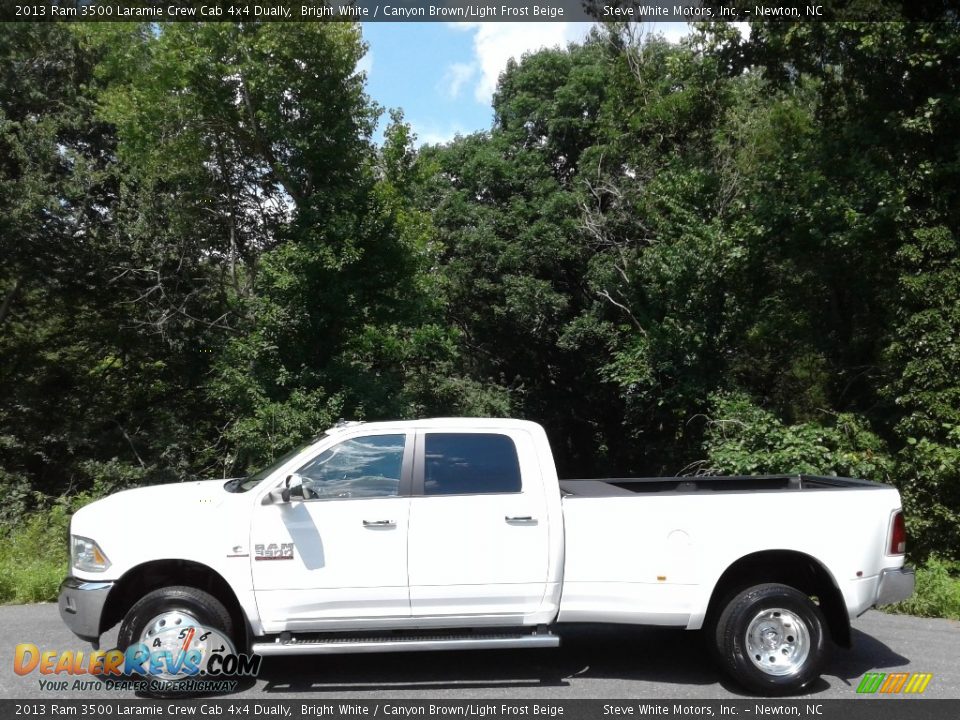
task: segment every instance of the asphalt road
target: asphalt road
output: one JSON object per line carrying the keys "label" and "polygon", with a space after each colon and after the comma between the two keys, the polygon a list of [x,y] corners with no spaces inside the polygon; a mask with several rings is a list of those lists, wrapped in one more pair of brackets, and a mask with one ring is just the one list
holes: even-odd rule
{"label": "asphalt road", "polygon": [[[570,627],[562,630],[563,643],[560,649],[265,658],[258,678],[242,687],[232,698],[255,700],[289,698],[317,701],[346,698],[373,700],[381,698],[454,700],[469,699],[560,699],[605,698],[732,699],[749,697],[717,672],[700,633],[673,630],[602,626]],[[854,623],[854,649],[835,649],[822,680],[809,693],[818,699],[854,697],[857,684],[864,673],[903,671],[934,673],[926,697],[960,699],[960,622],[915,618],[870,611]],[[38,672],[19,677],[13,670],[14,647],[19,643],[32,642],[42,650],[89,650],[89,646],[76,639],[63,625],[54,604],[0,606],[0,698],[39,699],[133,698],[133,692],[40,691]],[[115,632],[104,636],[104,648],[115,638]]]}

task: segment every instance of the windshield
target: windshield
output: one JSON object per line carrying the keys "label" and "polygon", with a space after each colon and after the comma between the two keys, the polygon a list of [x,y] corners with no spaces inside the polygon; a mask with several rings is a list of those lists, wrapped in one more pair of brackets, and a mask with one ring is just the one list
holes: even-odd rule
{"label": "windshield", "polygon": [[230,492],[245,492],[253,488],[293,457],[317,441],[317,437],[295,447],[270,465],[245,478],[239,478],[228,481],[223,488]]}

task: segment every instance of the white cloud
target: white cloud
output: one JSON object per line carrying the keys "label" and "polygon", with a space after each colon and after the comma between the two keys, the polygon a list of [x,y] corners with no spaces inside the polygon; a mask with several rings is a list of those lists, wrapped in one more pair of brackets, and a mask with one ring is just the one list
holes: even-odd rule
{"label": "white cloud", "polygon": [[474,76],[477,70],[477,65],[473,63],[453,63],[448,69],[442,81],[442,91],[452,99],[458,99],[463,88]]}
{"label": "white cloud", "polygon": [[451,141],[458,135],[466,135],[473,132],[457,122],[442,124],[432,121],[409,120],[412,130],[417,135],[416,146],[431,144],[445,144]]}
{"label": "white cloud", "polygon": [[372,51],[368,49],[366,53],[361,57],[356,66],[355,71],[357,73],[365,72],[368,80],[369,80],[373,69],[374,61],[374,57]]}
{"label": "white cloud", "polygon": [[653,22],[648,25],[649,32],[652,34],[660,34],[669,42],[676,43],[691,33],[693,29],[690,24],[682,22]]}
{"label": "white cloud", "polygon": [[[692,24],[681,22],[652,22],[647,26],[650,33],[663,35],[666,40],[672,43],[677,43],[684,38],[690,35],[694,30]],[[749,38],[750,32],[749,22],[729,23],[738,30],[742,37]]]}
{"label": "white cloud", "polygon": [[[545,22],[541,23],[499,23],[451,23],[457,29],[473,33],[473,61],[468,64],[458,63],[460,76],[451,75],[455,66],[451,66],[448,75],[464,78],[457,86],[457,92],[468,82],[474,82],[473,95],[480,104],[490,104],[500,75],[511,58],[520,60],[524,53],[546,48],[564,47],[570,42],[583,39],[591,27],[590,23]],[[471,69],[467,75],[465,68]]]}

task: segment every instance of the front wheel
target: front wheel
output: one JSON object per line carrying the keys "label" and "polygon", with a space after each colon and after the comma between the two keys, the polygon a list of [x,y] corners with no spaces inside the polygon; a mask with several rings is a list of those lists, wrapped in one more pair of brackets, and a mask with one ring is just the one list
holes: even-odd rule
{"label": "front wheel", "polygon": [[[118,647],[125,652],[131,646],[143,647],[150,655],[151,673],[155,673],[154,680],[173,681],[183,679],[182,668],[188,651],[199,651],[199,658],[206,658],[210,652],[233,652],[232,641],[233,625],[229,612],[216,597],[200,589],[187,586],[172,586],[150,592],[133,605],[122,621],[118,636]],[[167,682],[158,686],[163,690],[148,690],[143,694],[154,697],[178,697],[194,693],[178,690],[176,682]],[[153,655],[159,663],[155,671]]]}
{"label": "front wheel", "polygon": [[715,643],[722,667],[732,678],[748,689],[762,695],[782,695],[800,692],[820,676],[828,654],[828,639],[824,617],[818,606],[806,595],[790,586],[770,583],[750,587],[734,597],[722,612],[716,626]]}

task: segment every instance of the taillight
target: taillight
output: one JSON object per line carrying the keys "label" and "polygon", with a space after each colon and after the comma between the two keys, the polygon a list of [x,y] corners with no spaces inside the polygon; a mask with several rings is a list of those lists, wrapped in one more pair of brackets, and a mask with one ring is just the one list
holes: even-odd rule
{"label": "taillight", "polygon": [[904,518],[902,511],[897,511],[893,518],[890,534],[890,539],[888,551],[888,555],[904,555],[906,550],[907,536]]}

